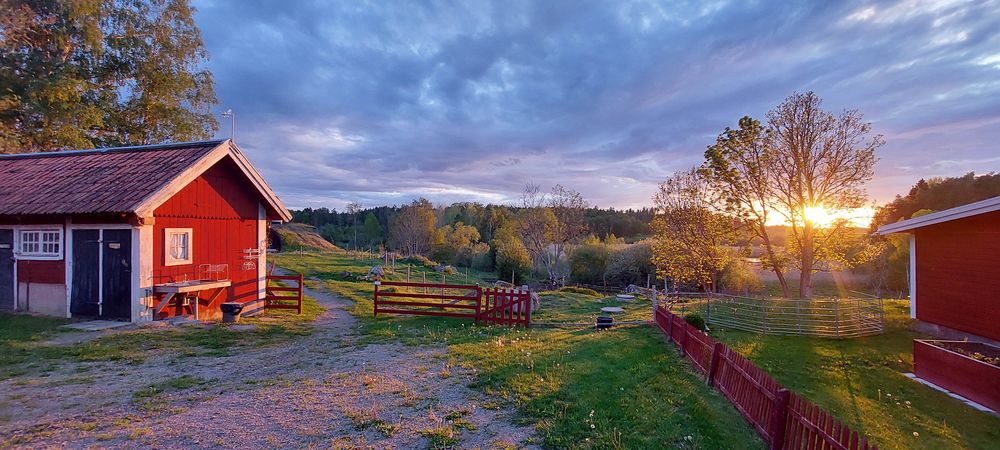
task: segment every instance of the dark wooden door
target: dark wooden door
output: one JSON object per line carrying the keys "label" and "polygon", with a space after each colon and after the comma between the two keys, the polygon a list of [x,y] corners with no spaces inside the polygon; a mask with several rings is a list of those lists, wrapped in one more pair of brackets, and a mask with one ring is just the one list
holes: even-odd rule
{"label": "dark wooden door", "polygon": [[72,257],[71,302],[71,315],[98,316],[100,309],[100,247],[100,231],[95,229],[78,229],[72,231]]}
{"label": "dark wooden door", "polygon": [[13,239],[14,235],[13,230],[5,229],[0,229],[0,310],[11,310],[15,308],[14,301],[15,297],[14,292],[15,287],[14,276]]}
{"label": "dark wooden door", "polygon": [[131,320],[131,230],[108,229],[103,231],[102,246],[103,251],[102,272],[102,300],[101,317]]}

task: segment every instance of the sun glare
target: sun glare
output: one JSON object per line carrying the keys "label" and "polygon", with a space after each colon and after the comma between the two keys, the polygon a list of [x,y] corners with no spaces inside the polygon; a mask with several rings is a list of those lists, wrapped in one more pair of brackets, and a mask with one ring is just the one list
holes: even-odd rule
{"label": "sun glare", "polygon": [[806,220],[816,226],[822,227],[831,226],[836,218],[833,214],[832,216],[823,206],[814,206],[812,207],[808,207],[804,209],[804,216]]}

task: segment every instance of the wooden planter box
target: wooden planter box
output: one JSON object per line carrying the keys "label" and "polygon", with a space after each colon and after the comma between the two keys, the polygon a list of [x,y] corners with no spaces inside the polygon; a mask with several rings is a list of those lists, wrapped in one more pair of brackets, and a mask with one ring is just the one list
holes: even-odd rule
{"label": "wooden planter box", "polygon": [[1000,367],[981,361],[944,347],[949,346],[994,357],[1000,356],[1000,348],[984,343],[936,340],[914,340],[914,371],[917,376],[923,379],[992,409],[1000,412]]}

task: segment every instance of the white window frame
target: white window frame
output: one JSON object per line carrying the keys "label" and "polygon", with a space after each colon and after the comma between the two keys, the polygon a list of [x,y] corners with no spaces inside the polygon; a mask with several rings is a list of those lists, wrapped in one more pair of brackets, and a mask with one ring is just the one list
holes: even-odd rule
{"label": "white window frame", "polygon": [[[184,265],[193,263],[193,230],[190,228],[165,228],[163,245],[164,263],[165,266],[173,266]],[[170,249],[171,235],[187,234],[187,253],[186,258],[180,259],[172,257]]]}
{"label": "white window frame", "polygon": [[[16,232],[16,254],[18,259],[27,260],[62,260],[66,244],[62,227],[31,226],[18,228]],[[30,252],[23,251],[25,243],[24,236],[29,233],[37,233],[39,250]],[[56,244],[58,247],[56,252],[47,252],[43,251],[46,242],[43,238],[46,233],[56,233],[56,241],[48,244]]]}

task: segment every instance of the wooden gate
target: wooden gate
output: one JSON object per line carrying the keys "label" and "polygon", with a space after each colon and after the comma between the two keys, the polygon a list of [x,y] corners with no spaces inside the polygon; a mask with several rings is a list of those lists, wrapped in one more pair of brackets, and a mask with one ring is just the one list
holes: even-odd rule
{"label": "wooden gate", "polygon": [[[298,314],[302,314],[303,282],[303,274],[296,275],[267,275],[266,278],[267,283],[265,301],[265,309],[294,309]],[[298,283],[294,286],[287,286],[287,281],[294,281]],[[270,284],[274,280],[275,285]]]}
{"label": "wooden gate", "polygon": [[478,320],[491,324],[514,326],[515,325],[530,326],[531,308],[531,297],[529,291],[512,289],[487,289],[483,292],[484,298],[483,305]]}
{"label": "wooden gate", "polygon": [[375,284],[373,312],[375,316],[382,314],[398,314],[464,318],[468,318],[489,324],[513,326],[519,325],[530,326],[531,300],[530,292],[510,289],[483,289],[478,286],[443,284],[382,281]]}

